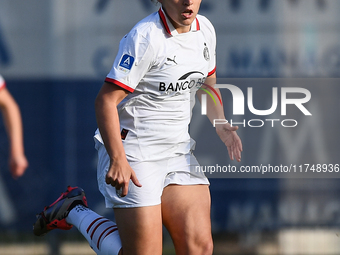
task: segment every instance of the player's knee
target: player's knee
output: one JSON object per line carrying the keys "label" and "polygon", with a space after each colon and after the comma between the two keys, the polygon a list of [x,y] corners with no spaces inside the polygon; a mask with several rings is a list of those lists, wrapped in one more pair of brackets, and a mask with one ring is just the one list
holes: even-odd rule
{"label": "player's knee", "polygon": [[206,255],[210,255],[213,254],[213,241],[211,240],[209,240],[205,242],[201,247],[201,254],[204,255],[202,254]]}
{"label": "player's knee", "polygon": [[196,254],[205,255],[209,255],[213,254],[213,242],[211,238],[207,238],[203,239],[196,239],[195,242],[192,247],[194,249],[188,254]]}

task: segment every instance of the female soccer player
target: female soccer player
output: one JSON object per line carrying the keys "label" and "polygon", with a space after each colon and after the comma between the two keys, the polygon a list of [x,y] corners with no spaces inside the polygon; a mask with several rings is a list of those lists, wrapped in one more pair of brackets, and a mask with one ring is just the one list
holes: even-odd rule
{"label": "female soccer player", "polygon": [[[205,91],[199,89],[204,82],[219,95],[219,90],[212,88],[215,82],[215,51],[216,41],[214,29],[208,19],[198,14],[201,0],[158,0],[162,5],[158,12],[152,14],[141,21],[121,40],[119,50],[113,66],[96,98],[95,105],[98,128],[95,135],[95,144],[99,156],[97,176],[100,190],[105,198],[106,206],[114,209],[117,226],[110,221],[101,217],[86,207],[86,201],[84,193],[80,188],[70,188],[54,203],[43,211],[34,228],[37,235],[41,235],[54,228],[68,228],[74,224],[84,235],[98,254],[162,254],[162,223],[168,229],[174,243],[176,254],[212,254],[213,244],[211,235],[209,182],[203,174],[194,171],[198,163],[192,153],[194,143],[189,136],[188,130],[195,93],[199,96]],[[241,160],[242,145],[235,128],[226,124],[217,126],[216,131],[227,147],[231,159]],[[214,104],[208,100],[208,116],[211,121],[215,119],[225,119],[222,106]],[[58,216],[52,216],[52,211],[58,211]]]}

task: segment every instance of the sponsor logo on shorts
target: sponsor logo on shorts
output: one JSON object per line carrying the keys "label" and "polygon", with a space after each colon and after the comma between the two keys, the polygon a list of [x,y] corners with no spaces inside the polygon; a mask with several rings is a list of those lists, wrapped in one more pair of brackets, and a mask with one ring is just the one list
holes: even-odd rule
{"label": "sponsor logo on shorts", "polygon": [[121,132],[121,139],[124,140],[125,140],[127,135],[129,131],[129,130],[123,128]]}

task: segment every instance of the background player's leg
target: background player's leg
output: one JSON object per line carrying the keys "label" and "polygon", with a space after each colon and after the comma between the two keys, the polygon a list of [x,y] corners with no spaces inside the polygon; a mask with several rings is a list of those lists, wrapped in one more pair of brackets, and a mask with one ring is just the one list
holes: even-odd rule
{"label": "background player's leg", "polygon": [[118,227],[123,247],[123,255],[129,255],[131,254],[136,255],[158,255],[162,254],[162,223],[161,208],[160,204],[155,206],[150,206],[134,208],[124,208],[114,209],[115,217]]}
{"label": "background player's leg", "polygon": [[162,197],[162,211],[163,223],[168,230],[174,242],[176,253],[178,255],[205,255],[212,254],[213,250],[213,245],[211,233],[210,204],[210,193],[208,185],[192,185],[188,186],[174,185],[169,185],[164,189]]}

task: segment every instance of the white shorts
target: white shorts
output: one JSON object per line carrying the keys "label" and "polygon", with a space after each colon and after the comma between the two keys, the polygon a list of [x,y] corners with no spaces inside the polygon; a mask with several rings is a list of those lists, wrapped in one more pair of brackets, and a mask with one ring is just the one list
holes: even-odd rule
{"label": "white shorts", "polygon": [[103,194],[107,208],[123,208],[136,207],[151,206],[160,204],[163,190],[166,186],[171,184],[186,185],[196,185],[200,184],[209,185],[209,182],[203,172],[195,171],[199,165],[194,155],[190,153],[171,158],[158,161],[136,162],[129,162],[137,177],[142,186],[143,187],[137,187],[130,181],[127,196],[123,197],[118,196],[115,188],[110,185],[106,184],[105,179],[109,166],[109,157],[103,144],[95,139],[95,146],[98,152],[97,178],[100,192]]}

